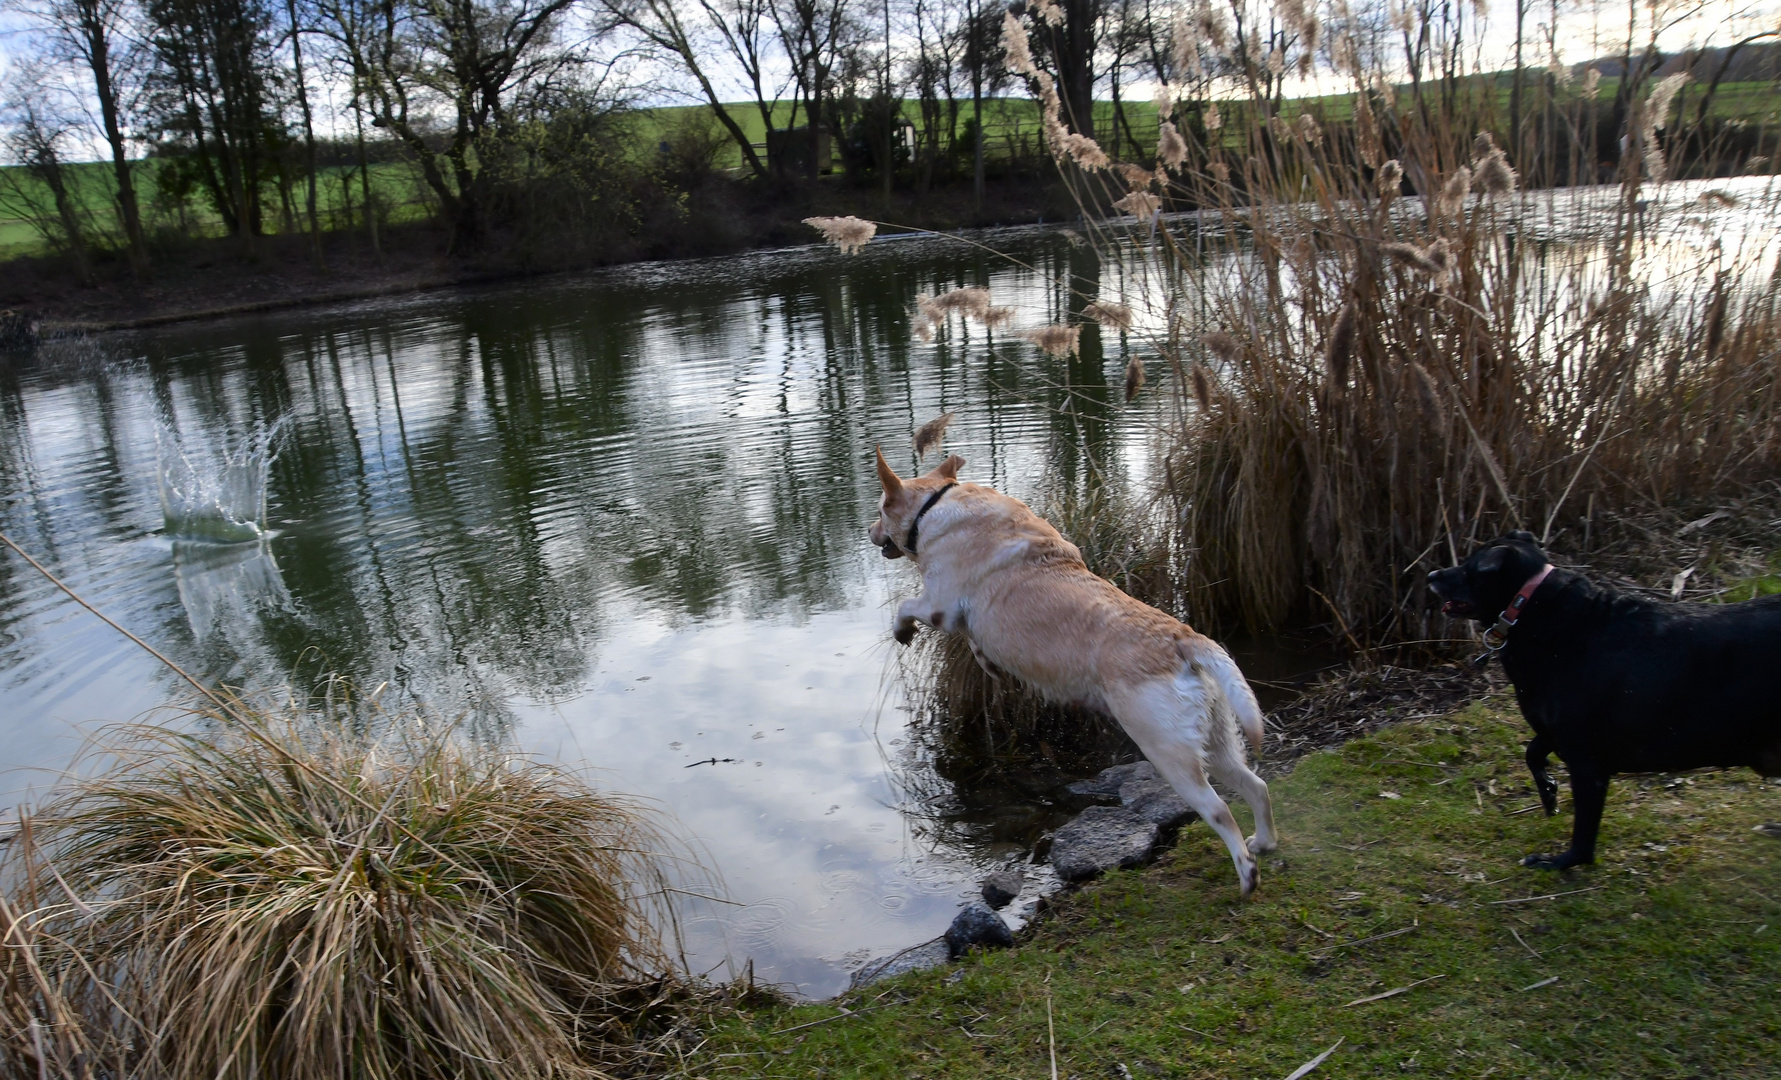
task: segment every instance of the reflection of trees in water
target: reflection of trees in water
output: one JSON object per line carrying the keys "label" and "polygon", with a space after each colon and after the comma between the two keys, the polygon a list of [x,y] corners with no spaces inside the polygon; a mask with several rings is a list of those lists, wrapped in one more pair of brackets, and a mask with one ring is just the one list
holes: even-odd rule
{"label": "reflection of trees in water", "polygon": [[[0,384],[0,480],[24,497],[0,511],[10,530],[23,526],[54,561],[143,533],[145,421],[162,411],[188,439],[285,421],[287,434],[268,483],[275,538],[266,552],[232,561],[177,553],[138,622],[197,668],[269,679],[337,671],[366,691],[387,679],[401,696],[500,725],[511,694],[540,699],[579,692],[602,634],[637,617],[670,625],[729,614],[804,613],[859,603],[866,590],[863,534],[875,496],[865,463],[874,441],[893,449],[920,423],[946,408],[974,409],[966,434],[990,451],[971,471],[986,480],[1030,479],[1048,467],[1073,486],[1090,482],[1085,457],[1112,458],[1112,399],[1096,333],[1085,332],[1083,355],[1065,364],[1034,361],[1032,350],[970,328],[931,348],[910,346],[907,314],[917,294],[972,283],[1044,304],[1053,317],[1081,309],[1062,284],[1098,281],[1099,268],[1047,238],[1020,253],[1036,270],[1011,271],[990,256],[971,254],[755,260],[756,279],[506,289],[460,300],[442,316],[435,308],[186,327],[155,334],[143,363]],[[99,484],[77,485],[32,474],[33,454],[86,443]],[[0,654],[9,667],[29,645],[11,625],[21,605],[15,565],[0,560]],[[59,415],[78,430],[33,431],[27,421],[49,387],[93,402]]]}

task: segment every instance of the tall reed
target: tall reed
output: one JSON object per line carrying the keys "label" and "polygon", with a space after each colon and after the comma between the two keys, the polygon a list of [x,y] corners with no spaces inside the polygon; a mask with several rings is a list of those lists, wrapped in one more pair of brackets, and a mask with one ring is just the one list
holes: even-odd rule
{"label": "tall reed", "polygon": [[[1534,79],[1511,117],[1491,75],[1464,67],[1472,21],[1459,10],[1409,5],[1398,12],[1410,54],[1365,53],[1347,35],[1341,9],[1295,5],[1233,37],[1218,6],[1197,6],[1176,21],[1171,80],[1157,95],[1163,118],[1155,160],[1106,166],[1058,121],[1052,145],[1105,254],[1135,268],[1126,303],[1174,373],[1162,485],[1171,513],[1167,535],[1186,614],[1204,628],[1267,630],[1319,622],[1353,646],[1446,639],[1464,632],[1428,607],[1425,574],[1504,530],[1526,527],[1559,549],[1574,544],[1587,518],[1731,497],[1781,466],[1781,336],[1772,240],[1763,222],[1779,204],[1769,187],[1734,182],[1735,190],[1666,181],[1666,175],[1736,173],[1744,161],[1716,159],[1699,110],[1676,104],[1683,79],[1626,78],[1613,111],[1596,101],[1596,77]],[[1522,173],[1552,183],[1594,173],[1596,156],[1619,147],[1612,186],[1529,192]],[[1320,68],[1341,93],[1312,102],[1287,101],[1288,72]],[[1009,65],[1029,75],[1056,120],[1049,79],[1026,51],[1011,47]]]}
{"label": "tall reed", "polygon": [[641,805],[594,790],[569,771],[409,724],[394,737],[367,743],[311,716],[254,710],[230,700],[228,714],[196,709],[181,726],[125,728],[108,743],[106,767],[63,786],[30,818],[12,849],[0,919],[10,937],[0,965],[0,1057],[7,1075],[26,1077],[274,1078],[600,1077],[633,1052],[674,967],[664,838]]}

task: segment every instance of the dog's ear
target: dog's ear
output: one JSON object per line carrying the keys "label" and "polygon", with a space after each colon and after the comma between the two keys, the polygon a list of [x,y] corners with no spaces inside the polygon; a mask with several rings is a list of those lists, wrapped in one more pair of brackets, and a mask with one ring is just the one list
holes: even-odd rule
{"label": "dog's ear", "polygon": [[883,456],[881,448],[875,447],[876,463],[877,474],[886,495],[893,496],[901,492],[904,483],[897,475]]}
{"label": "dog's ear", "polygon": [[1478,554],[1476,563],[1471,567],[1476,573],[1492,573],[1502,569],[1507,559],[1507,550],[1500,546],[1493,546],[1485,549]]}
{"label": "dog's ear", "polygon": [[956,481],[958,472],[966,463],[961,456],[954,454],[948,457],[932,470],[931,475],[942,477],[946,479]]}
{"label": "dog's ear", "polygon": [[1531,543],[1536,543],[1536,537],[1530,532],[1523,530],[1514,530],[1506,534],[1506,539]]}

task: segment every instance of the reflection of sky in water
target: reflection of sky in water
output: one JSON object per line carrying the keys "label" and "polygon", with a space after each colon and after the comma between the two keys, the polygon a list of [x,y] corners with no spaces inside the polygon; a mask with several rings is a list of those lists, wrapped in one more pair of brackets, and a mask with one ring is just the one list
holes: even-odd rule
{"label": "reflection of sky in water", "polygon": [[[885,562],[864,540],[877,496],[869,455],[876,442],[906,471],[912,429],[944,410],[959,411],[946,444],[970,460],[965,475],[1031,498],[1042,481],[1080,492],[1097,460],[1114,478],[1142,476],[1159,398],[1116,406],[1126,355],[1115,337],[1086,329],[1083,356],[1063,363],[957,324],[934,346],[910,342],[906,315],[918,293],[983,283],[1029,327],[1065,314],[1064,280],[1142,305],[1151,284],[1034,229],[997,236],[1034,268],[1012,267],[942,240],[895,241],[850,258],[819,250],[769,253],[190,326],[46,348],[35,365],[0,367],[0,525],[85,596],[185,666],[251,685],[307,684],[333,670],[394,703],[415,702],[596,771],[604,784],[656,800],[707,853],[738,906],[694,902],[686,936],[697,968],[754,960],[756,976],[820,995],[845,983],[844,958],[890,952],[943,930],[990,855],[944,844],[957,835],[898,808],[942,781],[911,782],[886,630],[892,599],[916,587],[908,564]],[[0,753],[14,796],[64,765],[92,722],[130,719],[178,692],[170,676],[8,558],[0,561]],[[155,424],[168,422],[186,442],[220,444],[277,421],[287,436],[267,486],[273,536],[263,544],[217,551],[165,538],[155,486]],[[1658,210],[1677,220],[1639,255],[1652,277],[1702,248],[1685,184],[1672,186]],[[1730,225],[1763,214],[1757,185],[1736,182],[1744,207],[1719,214]],[[1744,274],[1773,242],[1766,226],[1737,251]]]}
{"label": "reflection of sky in water", "polygon": [[[1006,235],[1036,269],[1010,268],[940,241],[899,242],[851,259],[818,249],[631,270],[448,295],[189,326],[47,349],[36,368],[0,373],[0,523],[92,601],[190,669],[254,686],[309,685],[334,670],[391,704],[414,702],[595,770],[603,784],[655,800],[708,855],[737,906],[694,902],[686,932],[691,960],[700,969],[753,959],[756,977],[824,994],[845,983],[843,959],[892,951],[939,932],[975,881],[980,856],[949,849],[900,813],[903,722],[888,669],[889,598],[914,586],[907,564],[887,564],[864,540],[877,495],[869,457],[875,442],[910,469],[909,433],[941,410],[959,410],[948,445],[971,460],[968,474],[1028,495],[1047,473],[1080,487],[1090,452],[1117,475],[1140,460],[1149,432],[1143,411],[1111,407],[1126,357],[1088,333],[1083,357],[1060,364],[955,325],[938,345],[911,345],[906,315],[917,293],[985,282],[1031,326],[1061,312],[1060,275],[1093,289],[1094,260],[1031,229]],[[15,794],[65,763],[85,726],[133,717],[178,693],[171,677],[11,561],[0,562],[0,751]],[[268,482],[271,539],[228,549],[164,537],[154,483],[157,422],[198,450],[218,450],[278,421],[286,437]]]}

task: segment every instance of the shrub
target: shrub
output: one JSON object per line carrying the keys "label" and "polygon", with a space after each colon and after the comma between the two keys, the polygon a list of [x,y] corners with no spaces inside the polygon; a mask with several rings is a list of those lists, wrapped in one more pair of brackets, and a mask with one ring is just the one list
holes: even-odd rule
{"label": "shrub", "polygon": [[231,707],[228,714],[194,713],[200,731],[132,727],[112,744],[105,767],[54,792],[13,852],[3,922],[11,935],[0,974],[1,1053],[9,1075],[196,1077],[593,1077],[639,1039],[638,988],[659,987],[672,966],[660,931],[672,927],[660,835],[637,804],[594,791],[566,770],[406,723],[398,736],[367,743],[338,734],[343,727]]}

